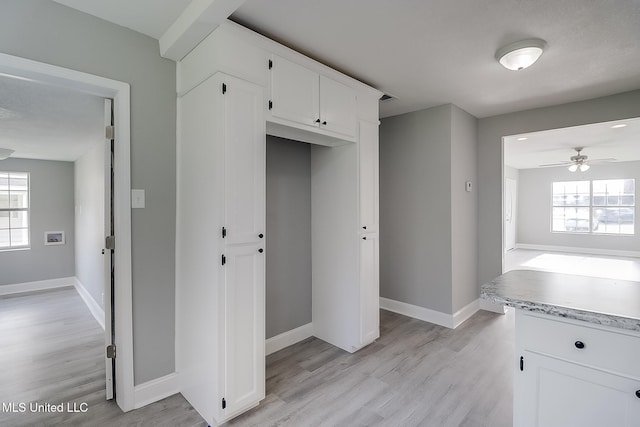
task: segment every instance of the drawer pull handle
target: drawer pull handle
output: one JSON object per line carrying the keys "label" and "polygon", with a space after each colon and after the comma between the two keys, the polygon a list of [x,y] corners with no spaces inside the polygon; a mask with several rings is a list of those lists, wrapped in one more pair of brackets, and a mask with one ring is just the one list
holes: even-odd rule
{"label": "drawer pull handle", "polygon": [[585,348],[585,344],[581,341],[577,341],[574,343],[576,348],[580,349],[584,349]]}
{"label": "drawer pull handle", "polygon": [[637,398],[640,398],[640,390],[636,390],[635,394]]}

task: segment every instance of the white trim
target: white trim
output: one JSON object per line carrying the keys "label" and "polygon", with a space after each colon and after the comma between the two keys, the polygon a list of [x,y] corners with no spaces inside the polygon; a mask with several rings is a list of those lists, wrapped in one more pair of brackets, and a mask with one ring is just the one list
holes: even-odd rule
{"label": "white trim", "polygon": [[130,156],[130,86],[126,83],[61,67],[0,53],[0,72],[20,77],[44,82],[95,95],[114,99],[115,131],[116,135],[115,156],[114,210],[116,235],[115,304],[115,314],[116,342],[118,350],[116,361],[116,369],[118,373],[116,394],[118,406],[125,412],[134,409],[134,387],[132,297],[131,239]]}
{"label": "white trim", "polygon": [[640,257],[640,251],[615,250],[613,249],[588,248],[582,247],[571,247],[561,246],[543,245],[531,244],[517,243],[515,247],[518,249],[525,249],[556,252],[562,252],[586,254],[598,255],[632,257]]}
{"label": "white trim", "polygon": [[145,406],[173,395],[179,393],[178,375],[174,372],[164,376],[135,386],[134,389],[134,409],[138,409]]}
{"label": "white trim", "polygon": [[481,310],[483,310],[500,314],[504,314],[506,313],[505,306],[503,305],[494,303],[488,300],[482,299],[480,299],[479,308]]}
{"label": "white trim", "polygon": [[74,286],[75,282],[75,277],[64,277],[66,278],[61,278],[38,281],[27,282],[18,284],[0,285],[0,296],[19,293],[30,292],[65,287]]}
{"label": "white trim", "polygon": [[269,355],[296,343],[313,336],[313,323],[308,323],[292,330],[277,335],[266,340],[265,347],[266,355]]}
{"label": "white trim", "polygon": [[74,277],[74,286],[76,290],[93,316],[100,325],[103,330],[105,329],[105,315],[104,311],[87,290],[77,277]]}
{"label": "white trim", "polygon": [[413,318],[453,329],[454,327],[454,322],[453,315],[402,302],[381,297],[380,298],[380,308]]}
{"label": "white trim", "polygon": [[476,313],[480,308],[480,299],[476,299],[459,310],[453,314],[453,328],[456,328]]}

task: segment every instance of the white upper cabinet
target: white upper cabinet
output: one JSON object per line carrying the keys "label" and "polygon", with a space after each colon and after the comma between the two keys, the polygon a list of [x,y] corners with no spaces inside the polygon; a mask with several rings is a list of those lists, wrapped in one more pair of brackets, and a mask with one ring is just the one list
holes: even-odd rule
{"label": "white upper cabinet", "polygon": [[356,135],[356,95],[354,90],[345,85],[324,76],[320,75],[320,114],[319,118],[320,128],[352,137]]}
{"label": "white upper cabinet", "polygon": [[357,106],[355,90],[345,85],[295,63],[273,54],[270,64],[271,82],[271,96],[269,103],[272,117],[296,124],[298,128],[306,128],[310,130],[322,132],[334,136],[342,136],[349,140],[355,140],[357,120]]}
{"label": "white upper cabinet", "polygon": [[319,74],[306,68],[280,57],[274,55],[270,63],[271,71],[271,113],[275,117],[293,121],[311,127],[318,127],[319,119],[318,107],[319,103]]}
{"label": "white upper cabinet", "polygon": [[379,147],[378,124],[360,121],[360,135],[358,146],[359,194],[359,225],[361,233],[374,233],[378,231],[379,217]]}

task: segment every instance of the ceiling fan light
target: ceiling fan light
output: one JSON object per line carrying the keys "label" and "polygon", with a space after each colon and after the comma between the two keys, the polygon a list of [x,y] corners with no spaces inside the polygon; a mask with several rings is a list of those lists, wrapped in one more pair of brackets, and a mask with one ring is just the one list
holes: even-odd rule
{"label": "ceiling fan light", "polygon": [[576,172],[578,168],[578,165],[577,164],[573,164],[569,166],[568,169],[571,172]]}
{"label": "ceiling fan light", "polygon": [[579,167],[580,171],[583,172],[587,172],[585,171],[589,170],[590,166],[587,164],[581,164]]}
{"label": "ceiling fan light", "polygon": [[528,39],[505,46],[496,52],[496,58],[502,66],[510,70],[518,71],[527,68],[537,61],[542,54],[547,42],[540,39]]}

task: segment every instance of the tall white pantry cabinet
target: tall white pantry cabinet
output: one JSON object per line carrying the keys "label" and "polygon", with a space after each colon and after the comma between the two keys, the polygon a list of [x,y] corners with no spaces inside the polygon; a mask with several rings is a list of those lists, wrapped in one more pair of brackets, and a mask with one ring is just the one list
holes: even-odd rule
{"label": "tall white pantry cabinet", "polygon": [[266,134],[311,144],[312,325],[315,336],[352,353],[372,342],[379,336],[378,157],[378,99],[383,93],[229,21],[214,31],[178,64],[177,222],[176,229],[176,367],[181,392],[210,425],[219,425],[259,404],[265,396],[265,319],[266,211]]}

